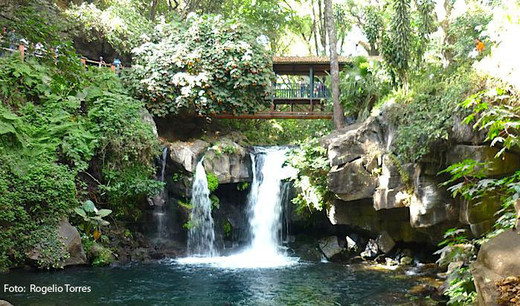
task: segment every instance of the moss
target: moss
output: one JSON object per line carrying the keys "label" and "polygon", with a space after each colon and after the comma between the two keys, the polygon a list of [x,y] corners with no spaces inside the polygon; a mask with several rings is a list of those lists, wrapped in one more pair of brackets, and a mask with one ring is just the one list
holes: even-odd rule
{"label": "moss", "polygon": [[208,188],[210,192],[214,192],[218,187],[219,185],[219,181],[217,176],[213,173],[207,173],[206,177],[207,175]]}

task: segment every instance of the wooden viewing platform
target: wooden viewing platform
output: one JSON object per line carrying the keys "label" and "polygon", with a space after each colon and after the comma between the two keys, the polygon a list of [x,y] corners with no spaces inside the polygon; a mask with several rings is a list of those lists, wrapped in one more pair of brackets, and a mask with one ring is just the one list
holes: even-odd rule
{"label": "wooden viewing platform", "polygon": [[[333,115],[331,111],[326,110],[325,103],[330,96],[330,92],[323,80],[319,81],[314,80],[317,77],[324,77],[328,75],[330,70],[330,61],[329,57],[323,56],[315,56],[299,57],[291,56],[283,57],[277,56],[272,58],[273,66],[273,71],[279,76],[295,76],[308,77],[308,82],[301,81],[296,83],[278,82],[272,85],[271,94],[267,99],[271,101],[271,105],[269,109],[253,114],[219,114],[209,115],[213,118],[226,119],[332,119]],[[108,67],[118,74],[123,67],[120,63],[105,63],[101,57],[99,61],[82,58],[81,61],[84,66],[91,65],[99,67]],[[19,52],[23,60],[27,55],[25,45],[21,45],[16,48],[1,48],[0,54],[7,52],[10,53]],[[339,66],[340,70],[352,63],[352,58],[344,57],[339,57]],[[56,61],[58,54],[53,51],[46,51],[52,54]],[[43,56],[35,53],[34,56],[39,57]],[[368,58],[373,60],[378,58]]]}

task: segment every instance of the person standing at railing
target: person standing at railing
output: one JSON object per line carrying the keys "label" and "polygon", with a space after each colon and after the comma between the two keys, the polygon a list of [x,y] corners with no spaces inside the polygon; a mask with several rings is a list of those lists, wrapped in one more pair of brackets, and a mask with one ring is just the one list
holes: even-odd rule
{"label": "person standing at railing", "polygon": [[306,88],[305,84],[306,85],[303,78],[304,77],[300,78],[300,97],[303,98],[305,97],[305,88],[306,90],[305,86]]}
{"label": "person standing at railing", "polygon": [[118,77],[120,74],[121,62],[118,58],[115,58],[113,64],[115,68],[115,72]]}
{"label": "person standing at railing", "polygon": [[34,55],[37,57],[42,57],[45,51],[45,49],[42,43],[38,42],[34,45]]}
{"label": "person standing at railing", "polygon": [[20,38],[16,32],[16,29],[11,29],[9,32],[8,36],[9,42],[9,49],[14,50],[16,50],[20,44],[28,43],[24,40],[26,39],[20,39]]}

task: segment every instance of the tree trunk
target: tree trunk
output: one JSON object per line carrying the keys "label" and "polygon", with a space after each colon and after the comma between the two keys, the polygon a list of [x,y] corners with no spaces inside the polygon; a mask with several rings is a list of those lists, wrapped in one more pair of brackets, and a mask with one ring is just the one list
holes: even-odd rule
{"label": "tree trunk", "polygon": [[152,0],[152,2],[150,12],[150,19],[153,21],[155,21],[156,16],[156,12],[158,3],[158,0]]}
{"label": "tree trunk", "polygon": [[345,125],[345,121],[343,108],[340,103],[339,80],[339,67],[337,49],[337,40],[335,24],[334,22],[332,8],[332,0],[324,0],[325,8],[325,19],[327,31],[329,39],[330,61],[331,82],[333,109],[333,118],[335,130],[341,128]]}

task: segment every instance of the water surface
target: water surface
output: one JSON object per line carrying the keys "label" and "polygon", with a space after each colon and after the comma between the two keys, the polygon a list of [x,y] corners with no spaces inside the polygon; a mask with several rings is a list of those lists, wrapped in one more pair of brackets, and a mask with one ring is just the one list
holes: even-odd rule
{"label": "water surface", "polygon": [[[181,305],[394,305],[407,303],[405,296],[407,289],[414,285],[414,279],[391,272],[367,270],[358,265],[348,265],[329,263],[300,263],[287,267],[272,269],[222,269],[203,264],[195,265],[180,264],[172,260],[165,260],[160,262],[135,264],[114,268],[74,268],[53,272],[41,272],[15,271],[0,276],[0,299],[5,299],[16,305]],[[40,293],[3,293],[3,288],[6,283],[13,285],[26,286],[28,291],[30,284],[45,286],[70,284],[74,286],[91,286],[91,293],[48,293],[44,296]]]}

